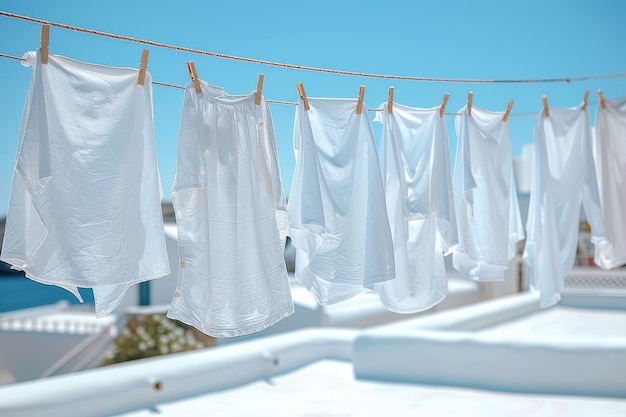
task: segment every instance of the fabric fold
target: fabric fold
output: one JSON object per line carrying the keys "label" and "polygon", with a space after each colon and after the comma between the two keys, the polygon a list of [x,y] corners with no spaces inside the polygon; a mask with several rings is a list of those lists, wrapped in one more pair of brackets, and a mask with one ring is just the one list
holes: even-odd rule
{"label": "fabric fold", "polygon": [[453,180],[453,185],[458,231],[458,244],[453,250],[453,267],[464,276],[477,281],[502,281],[511,259],[515,256],[517,243],[525,238],[525,233],[519,208],[513,168],[509,128],[508,123],[503,121],[503,113],[486,111],[473,105],[471,117],[465,106],[455,120],[455,124],[458,140]]}
{"label": "fabric fold", "polygon": [[540,304],[542,308],[550,307],[560,300],[565,278],[574,265],[578,242],[579,227],[581,219],[581,201],[587,220],[591,227],[592,241],[595,245],[595,258],[597,263],[604,255],[608,246],[605,234],[592,150],[591,131],[588,112],[579,107],[571,109],[551,108],[549,118],[542,112],[537,116],[535,127],[535,166],[530,198],[527,228],[528,234],[523,257],[530,268],[530,289],[540,292]]}
{"label": "fabric fold", "polygon": [[265,329],[293,313],[294,309],[284,256],[287,231],[287,213],[286,200],[281,181],[274,129],[269,105],[263,96],[260,106],[255,104],[256,92],[246,95],[226,95],[222,89],[201,82],[202,93],[197,95],[191,82],[185,90],[179,135],[177,167],[172,196],[178,227],[178,245],[180,265],[177,287],[167,317],[184,322],[213,337],[231,337],[245,335]]}
{"label": "fabric fold", "polygon": [[445,119],[439,115],[439,107],[428,109],[411,108],[394,102],[393,112],[389,113],[386,102],[377,113],[375,120],[382,122],[381,154],[380,152],[386,204],[393,241],[396,278],[382,284],[378,290],[383,305],[391,311],[399,313],[414,313],[430,308],[442,301],[448,294],[447,277],[443,256],[457,243],[457,230],[451,180],[450,158],[448,146],[448,137]]}
{"label": "fabric fold", "polygon": [[298,104],[294,126],[294,148],[296,163],[288,207],[290,240],[296,249],[296,280],[305,286],[321,305],[337,303],[368,290],[375,290],[379,283],[395,278],[393,248],[384,198],[384,193],[375,141],[367,113],[356,114],[357,100],[342,99],[308,98],[310,110],[306,111],[302,101]]}
{"label": "fabric fold", "polygon": [[157,162],[153,123],[151,77],[147,72],[144,86],[137,85],[138,69],[111,67],[81,62],[51,54],[47,65],[42,65],[37,53],[34,68],[23,116],[1,259],[33,280],[67,289],[82,300],[77,287],[93,289],[97,317],[109,314],[119,305],[128,287],[136,283],[161,277],[170,274],[161,211],[162,192]]}

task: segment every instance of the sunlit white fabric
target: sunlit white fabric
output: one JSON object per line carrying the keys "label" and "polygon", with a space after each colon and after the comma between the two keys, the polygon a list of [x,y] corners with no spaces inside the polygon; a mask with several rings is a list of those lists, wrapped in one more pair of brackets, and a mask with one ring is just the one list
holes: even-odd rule
{"label": "sunlit white fabric", "polygon": [[399,313],[412,313],[430,308],[443,300],[448,292],[444,255],[458,241],[451,180],[447,130],[445,119],[439,115],[439,107],[430,109],[411,108],[394,102],[392,114],[384,103],[374,119],[382,123],[381,158],[386,204],[394,246],[396,278],[382,284],[379,290],[381,301],[389,310]]}
{"label": "sunlit white fabric", "polygon": [[529,205],[527,229],[528,233],[524,253],[524,259],[530,267],[530,285],[532,289],[540,292],[542,309],[551,306],[559,301],[565,278],[573,266],[575,259],[579,232],[581,201],[592,230],[592,241],[595,245],[595,259],[599,259],[606,250],[608,243],[605,238],[591,144],[591,130],[587,111],[580,108],[568,109],[550,108],[550,116],[546,117],[544,111],[537,116],[535,127],[535,165]]}
{"label": "sunlit white fabric", "polygon": [[502,281],[510,260],[515,256],[517,242],[524,239],[525,234],[519,208],[513,168],[509,128],[508,123],[503,121],[503,112],[490,112],[473,106],[470,116],[466,107],[461,110],[461,114],[456,117],[455,124],[458,140],[453,182],[458,230],[458,247],[453,250],[453,267],[463,275],[478,281]]}
{"label": "sunlit white fabric", "polygon": [[378,283],[394,278],[393,246],[388,222],[378,156],[370,122],[366,111],[356,115],[357,100],[343,99],[309,98],[310,111],[306,111],[301,100],[297,108],[294,129],[294,147],[296,163],[289,201],[289,233],[296,252],[296,279],[306,287],[321,305],[332,304],[345,300],[367,289],[374,290]]}
{"label": "sunlit white fabric", "polygon": [[259,105],[255,104],[255,93],[238,96],[225,95],[222,90],[202,82],[202,94],[197,95],[192,83],[188,85],[185,92],[179,136],[177,170],[172,195],[178,227],[178,242],[180,265],[177,287],[167,316],[182,321],[213,337],[230,337],[248,334],[265,329],[293,313],[294,309],[284,257],[287,227],[286,201],[281,182],[274,130],[269,106],[264,97]]}
{"label": "sunlit white fabric", "polygon": [[606,252],[597,259],[597,264],[604,269],[610,269],[626,264],[626,97],[615,100],[605,100],[606,107],[598,105],[596,117],[595,158],[603,216],[605,224],[606,236],[610,244]]}
{"label": "sunlit white fabric", "polygon": [[93,288],[97,316],[108,314],[117,307],[130,285],[170,274],[161,211],[161,185],[157,163],[153,126],[151,78],[148,72],[143,86],[137,85],[138,69],[118,68],[85,63],[50,54],[48,65],[42,65],[38,56],[34,61],[34,68],[23,117],[2,254],[2,260],[23,271],[32,280],[65,288],[82,300],[77,287]]}

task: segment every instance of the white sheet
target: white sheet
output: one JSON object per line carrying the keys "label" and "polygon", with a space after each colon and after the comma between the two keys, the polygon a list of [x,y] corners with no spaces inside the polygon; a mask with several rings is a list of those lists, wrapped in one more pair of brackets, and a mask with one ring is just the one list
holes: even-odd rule
{"label": "white sheet", "polygon": [[458,230],[458,246],[453,249],[453,266],[462,275],[478,281],[502,281],[510,261],[515,255],[517,242],[524,239],[525,234],[520,214],[514,177],[509,128],[508,122],[503,121],[504,112],[492,112],[473,106],[471,117],[468,113],[467,107],[462,108],[460,115],[456,116],[455,124],[458,140],[453,182]]}
{"label": "white sheet", "polygon": [[524,252],[524,259],[530,267],[530,287],[541,293],[541,307],[545,308],[558,303],[565,278],[573,266],[575,261],[581,215],[580,210],[582,201],[587,219],[591,226],[592,241],[595,245],[595,257],[596,263],[603,257],[608,245],[605,236],[591,143],[591,130],[588,113],[580,107],[567,109],[559,108],[550,108],[550,116],[546,117],[543,111],[537,117],[535,127],[535,169],[530,198],[527,229],[528,235]]}
{"label": "white sheet", "polygon": [[412,313],[425,310],[439,303],[447,296],[448,290],[444,254],[458,241],[452,189],[448,137],[445,119],[439,115],[439,107],[428,109],[411,108],[394,102],[392,114],[388,112],[387,104],[380,105],[375,120],[382,122],[381,157],[386,204],[394,245],[396,278],[381,285],[379,292],[382,303],[391,311],[399,313]]}
{"label": "white sheet", "polygon": [[357,99],[341,99],[309,98],[310,111],[306,111],[301,100],[297,108],[294,129],[294,147],[296,164],[289,201],[289,234],[296,251],[296,279],[307,288],[321,305],[337,303],[368,289],[373,291],[379,283],[395,278],[393,248],[385,204],[384,193],[377,152],[371,125],[366,111],[356,115]]}
{"label": "white sheet", "polygon": [[178,242],[180,265],[177,287],[167,316],[182,321],[213,337],[230,337],[248,334],[265,329],[293,313],[294,309],[284,257],[287,227],[286,200],[281,182],[274,130],[269,106],[264,97],[259,105],[254,104],[256,92],[241,96],[225,95],[222,90],[201,82],[203,93],[198,95],[191,83],[186,87],[179,136],[178,164],[172,196],[178,227]]}
{"label": "white sheet", "polygon": [[129,286],[135,283],[169,275],[169,269],[161,211],[161,185],[157,163],[153,126],[151,77],[147,72],[144,86],[137,85],[138,69],[118,68],[85,63],[50,54],[48,64],[42,65],[38,55],[30,53],[34,68],[23,117],[2,254],[2,260],[23,271],[32,280],[65,288],[82,300],[77,287],[93,288],[96,313],[98,317],[111,313],[120,302]]}
{"label": "white sheet", "polygon": [[605,100],[606,108],[598,104],[596,116],[595,158],[603,216],[606,228],[606,236],[610,244],[605,253],[598,260],[598,265],[605,269],[611,269],[626,264],[626,97],[614,100]]}

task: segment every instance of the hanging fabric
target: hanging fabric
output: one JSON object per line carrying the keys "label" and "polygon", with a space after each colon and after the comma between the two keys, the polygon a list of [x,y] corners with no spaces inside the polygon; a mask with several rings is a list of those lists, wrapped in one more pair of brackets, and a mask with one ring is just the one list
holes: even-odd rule
{"label": "hanging fabric", "polygon": [[458,245],[453,251],[453,267],[464,276],[477,281],[502,281],[511,259],[515,256],[517,243],[525,238],[523,225],[520,214],[514,177],[509,128],[508,123],[503,120],[504,112],[491,112],[472,105],[470,115],[466,105],[454,119],[458,140],[453,182],[458,232]]}
{"label": "hanging fabric", "polygon": [[381,301],[390,311],[401,313],[412,313],[425,310],[439,303],[447,296],[448,290],[444,255],[457,241],[456,223],[452,190],[447,128],[445,118],[440,116],[440,107],[428,109],[411,108],[397,103],[393,103],[393,112],[389,111],[389,103],[384,103],[374,119],[382,123],[381,156],[386,205],[394,245],[396,278],[382,284],[379,290]]}
{"label": "hanging fabric", "polygon": [[524,259],[530,267],[530,285],[532,289],[540,292],[542,308],[550,307],[559,301],[565,278],[573,266],[575,261],[581,217],[581,201],[588,221],[591,226],[591,240],[595,245],[595,259],[600,260],[606,250],[607,246],[602,218],[591,143],[591,130],[588,112],[580,108],[566,109],[550,107],[549,116],[544,111],[537,116],[535,127],[535,167],[530,197],[527,229],[528,235],[524,252]]}
{"label": "hanging fabric", "polygon": [[244,335],[263,330],[294,312],[284,255],[287,227],[286,200],[281,181],[274,129],[269,105],[264,96],[256,106],[256,91],[246,95],[228,95],[200,80],[201,94],[197,94],[193,82],[186,87],[180,127],[177,167],[172,196],[178,227],[178,245],[180,265],[177,287],[167,316],[188,324],[213,337],[230,337]]}
{"label": "hanging fabric", "polygon": [[605,253],[596,260],[597,265],[605,269],[612,269],[626,264],[626,180],[625,176],[626,170],[626,97],[615,100],[601,100],[601,104],[597,106],[596,121],[596,130],[594,152],[603,216],[605,223],[606,236],[610,244]]}
{"label": "hanging fabric", "polygon": [[394,278],[393,248],[385,204],[383,187],[374,137],[367,112],[357,114],[358,100],[344,99],[308,98],[308,112],[301,96],[296,112],[294,131],[294,147],[296,163],[289,201],[289,233],[296,252],[296,279],[307,288],[321,305],[337,303],[352,297],[365,290],[374,290],[378,284]]}
{"label": "hanging fabric", "polygon": [[152,95],[150,73],[145,73],[145,85],[138,85],[138,69],[117,68],[80,62],[56,55],[48,54],[48,64],[42,65],[39,54],[30,53],[28,60],[34,67],[23,116],[1,260],[22,271],[32,280],[65,288],[82,301],[77,287],[93,288],[97,317],[111,313],[121,301],[127,289],[133,284],[170,274],[161,211],[162,192],[157,163],[152,114]]}

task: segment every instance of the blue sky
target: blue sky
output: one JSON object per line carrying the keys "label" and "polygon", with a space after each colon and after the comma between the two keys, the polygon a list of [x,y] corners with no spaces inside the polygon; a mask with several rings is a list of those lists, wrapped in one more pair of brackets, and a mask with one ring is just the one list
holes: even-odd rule
{"label": "blue sky", "polygon": [[[443,78],[480,79],[526,79],[576,77],[626,73],[626,2],[619,0],[567,1],[563,0],[497,1],[358,1],[318,0],[309,2],[291,1],[189,1],[183,2],[112,0],[101,2],[78,0],[42,1],[0,0],[0,10],[8,12],[112,33],[232,55],[309,66],[370,73]],[[150,49],[149,70],[154,80],[184,86],[189,80],[185,65],[190,59],[195,62],[200,78],[235,95],[255,90],[259,72],[265,74],[264,93],[267,99],[297,101],[296,82],[302,81],[309,97],[357,97],[360,85],[366,85],[365,103],[370,109],[386,101],[389,86],[395,86],[395,102],[416,107],[436,107],[446,92],[451,93],[446,111],[453,112],[465,105],[468,91],[474,91],[474,106],[502,112],[510,99],[515,99],[513,113],[537,113],[542,109],[541,95],[546,94],[552,107],[571,107],[580,104],[585,90],[591,90],[590,102],[597,102],[596,90],[601,88],[608,99],[626,96],[626,78],[565,83],[486,84],[403,81],[345,76],[272,67],[157,48],[51,27],[50,52],[79,60],[114,66],[138,67],[142,49]],[[6,215],[22,110],[32,71],[15,60],[0,58],[0,216]],[[158,156],[165,198],[168,202],[175,171],[176,147],[183,90],[154,85],[154,115]],[[0,16],[0,53],[17,56],[39,47],[40,25]],[[285,189],[288,193],[294,166],[292,135],[295,106],[271,104]],[[524,145],[533,143],[533,115],[510,117],[513,154],[518,155]],[[447,116],[452,159],[457,148],[452,116]],[[378,140],[381,128],[372,124]],[[589,106],[593,123],[596,107]]]}

